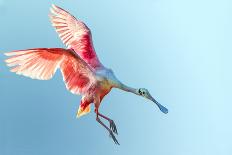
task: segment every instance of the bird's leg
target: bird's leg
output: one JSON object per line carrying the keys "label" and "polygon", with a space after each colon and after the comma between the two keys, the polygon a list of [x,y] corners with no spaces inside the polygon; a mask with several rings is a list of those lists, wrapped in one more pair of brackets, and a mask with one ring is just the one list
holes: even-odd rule
{"label": "bird's leg", "polygon": [[96,121],[100,124],[107,130],[108,130],[109,133],[111,138],[112,138],[115,143],[115,144],[120,145],[113,133],[112,130],[103,123],[98,116],[100,116],[97,109],[96,111],[95,109],[96,115]]}
{"label": "bird's leg", "polygon": [[96,118],[97,122],[98,122],[105,128],[107,129],[109,133],[111,138],[112,138],[115,143],[116,144],[120,145],[113,133],[98,117]]}
{"label": "bird's leg", "polygon": [[108,122],[109,120],[110,125],[110,129],[116,134],[118,134],[116,125],[115,124],[113,120],[105,116],[98,112],[98,116],[99,116],[107,120]]}

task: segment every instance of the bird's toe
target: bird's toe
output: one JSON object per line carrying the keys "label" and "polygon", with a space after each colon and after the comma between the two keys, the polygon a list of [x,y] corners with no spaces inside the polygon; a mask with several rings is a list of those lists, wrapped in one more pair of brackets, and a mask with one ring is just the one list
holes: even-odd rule
{"label": "bird's toe", "polygon": [[120,145],[118,141],[112,131],[110,131],[110,135],[109,135],[113,140],[115,143],[115,144]]}
{"label": "bird's toe", "polygon": [[113,120],[111,120],[110,123],[110,129],[116,134],[118,134],[116,125],[115,124]]}

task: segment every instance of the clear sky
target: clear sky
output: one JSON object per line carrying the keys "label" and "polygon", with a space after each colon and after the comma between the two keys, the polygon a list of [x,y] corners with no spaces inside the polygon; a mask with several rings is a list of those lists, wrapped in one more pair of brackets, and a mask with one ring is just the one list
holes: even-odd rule
{"label": "clear sky", "polygon": [[[55,0],[51,1],[11,0],[0,0],[0,155],[120,155],[232,155],[231,98],[232,80],[231,66],[232,52],[232,4],[231,0],[113,0],[94,1],[90,0]],[[1,53],[13,50],[40,47],[64,47],[51,25],[48,19],[49,8],[52,2],[71,12],[75,16],[85,21],[92,31],[95,48],[100,59],[105,66],[112,68],[119,79],[129,85],[137,88],[146,87],[157,100],[169,109],[169,113],[165,115],[151,102],[129,93],[114,89],[103,101],[100,111],[115,120],[119,133],[117,137],[121,145],[115,145],[106,132],[95,120],[95,116],[93,112],[79,119],[74,118],[80,101],[80,96],[76,96],[70,93],[65,89],[60,72],[56,73],[55,77],[49,81],[39,81],[16,75],[9,72],[3,61],[6,57]]]}

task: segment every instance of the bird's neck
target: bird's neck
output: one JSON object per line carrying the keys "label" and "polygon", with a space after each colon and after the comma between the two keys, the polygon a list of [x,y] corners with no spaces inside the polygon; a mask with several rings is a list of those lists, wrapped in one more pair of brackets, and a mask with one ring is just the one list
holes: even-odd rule
{"label": "bird's neck", "polygon": [[120,82],[116,87],[117,88],[118,88],[125,91],[130,92],[134,94],[139,95],[139,94],[136,88],[133,88],[126,85]]}

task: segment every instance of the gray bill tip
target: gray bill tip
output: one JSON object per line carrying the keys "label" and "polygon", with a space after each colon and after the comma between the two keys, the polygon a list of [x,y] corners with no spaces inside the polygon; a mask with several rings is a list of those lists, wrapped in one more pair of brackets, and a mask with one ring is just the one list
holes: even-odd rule
{"label": "gray bill tip", "polygon": [[168,113],[168,109],[162,105],[158,102],[152,97],[152,99],[151,100],[157,105],[161,112],[164,112],[162,113],[166,114]]}
{"label": "gray bill tip", "polygon": [[169,113],[168,112],[168,109],[161,105],[158,105],[159,109],[165,114]]}

